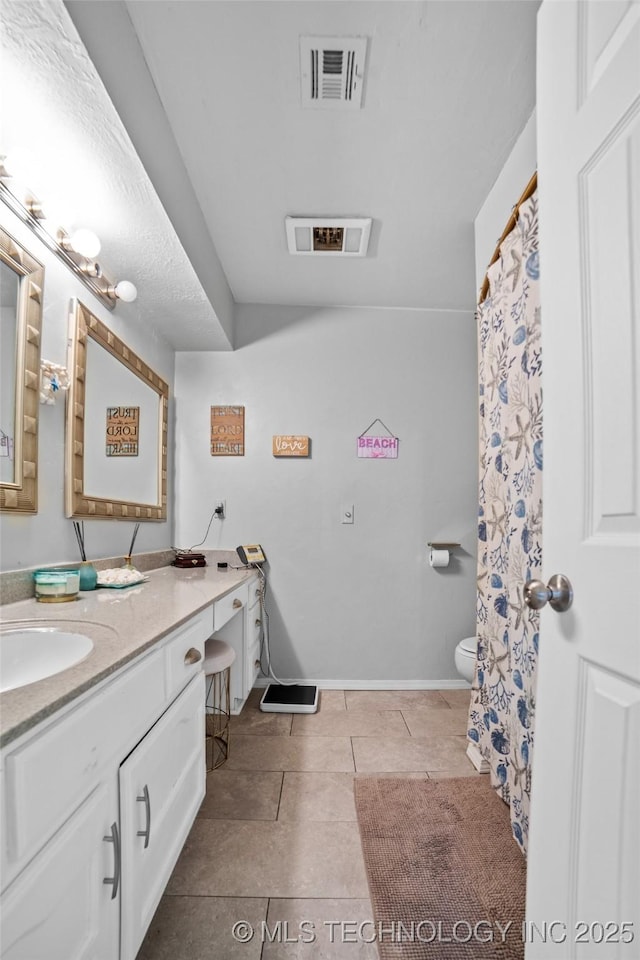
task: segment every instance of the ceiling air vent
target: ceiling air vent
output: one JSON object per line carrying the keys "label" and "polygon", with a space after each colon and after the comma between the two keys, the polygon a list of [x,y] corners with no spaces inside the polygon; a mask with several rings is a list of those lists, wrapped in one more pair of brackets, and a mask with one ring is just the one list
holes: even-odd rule
{"label": "ceiling air vent", "polygon": [[344,37],[340,38],[308,36],[300,38],[302,101],[304,107],[351,109],[360,107],[363,88],[367,38]]}
{"label": "ceiling air vent", "polygon": [[339,256],[364,257],[367,251],[372,222],[371,218],[314,218],[286,217],[285,220],[288,248],[290,254],[324,256]]}

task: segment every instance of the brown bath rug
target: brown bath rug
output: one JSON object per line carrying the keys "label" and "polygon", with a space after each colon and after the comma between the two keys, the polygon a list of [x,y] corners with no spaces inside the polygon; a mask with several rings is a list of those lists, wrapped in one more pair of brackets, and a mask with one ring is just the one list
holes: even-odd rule
{"label": "brown bath rug", "polygon": [[436,780],[356,778],[354,782],[357,815],[374,917],[374,930],[381,960],[523,960],[522,926],[524,919],[526,862],[512,837],[508,807],[491,787],[485,776]]}

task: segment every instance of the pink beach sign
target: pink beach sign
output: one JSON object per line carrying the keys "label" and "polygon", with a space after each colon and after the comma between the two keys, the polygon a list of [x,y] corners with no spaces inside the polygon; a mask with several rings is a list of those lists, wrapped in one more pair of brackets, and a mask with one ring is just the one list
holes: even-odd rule
{"label": "pink beach sign", "polygon": [[394,459],[398,457],[398,438],[391,436],[363,436],[358,437],[357,454],[359,458]]}

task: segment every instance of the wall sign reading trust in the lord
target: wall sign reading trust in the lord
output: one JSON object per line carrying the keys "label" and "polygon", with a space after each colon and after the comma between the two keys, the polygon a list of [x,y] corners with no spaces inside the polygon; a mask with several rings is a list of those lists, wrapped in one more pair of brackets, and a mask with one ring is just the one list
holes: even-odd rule
{"label": "wall sign reading trust in the lord", "polygon": [[244,406],[211,406],[211,456],[244,456]]}
{"label": "wall sign reading trust in the lord", "polygon": [[140,410],[139,406],[108,407],[106,419],[106,457],[122,457],[139,456],[139,428]]}

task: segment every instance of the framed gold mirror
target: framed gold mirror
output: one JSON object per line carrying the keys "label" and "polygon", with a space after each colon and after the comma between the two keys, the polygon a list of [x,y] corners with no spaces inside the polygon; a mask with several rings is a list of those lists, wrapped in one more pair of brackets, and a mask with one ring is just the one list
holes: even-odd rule
{"label": "framed gold mirror", "polygon": [[80,302],[74,300],[73,311],[74,328],[69,365],[71,382],[67,403],[65,494],[67,516],[97,519],[130,519],[156,521],[167,520],[167,452],[168,384]]}
{"label": "framed gold mirror", "polygon": [[44,267],[4,229],[0,229],[0,510],[19,513],[37,513],[38,416],[39,410],[40,362]]}

